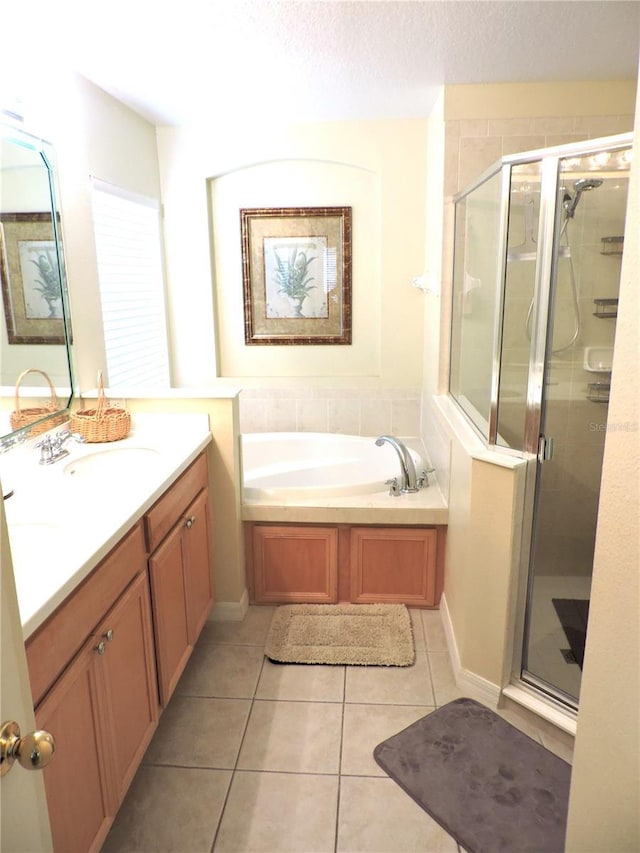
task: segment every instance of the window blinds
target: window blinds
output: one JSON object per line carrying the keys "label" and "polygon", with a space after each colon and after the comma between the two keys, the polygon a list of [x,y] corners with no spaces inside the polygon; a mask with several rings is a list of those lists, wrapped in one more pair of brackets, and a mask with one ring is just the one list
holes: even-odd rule
{"label": "window blinds", "polygon": [[170,386],[160,227],[160,209],[157,201],[128,193],[112,185],[94,179],[92,183],[92,198],[100,293],[106,353],[108,385],[113,388],[166,388]]}

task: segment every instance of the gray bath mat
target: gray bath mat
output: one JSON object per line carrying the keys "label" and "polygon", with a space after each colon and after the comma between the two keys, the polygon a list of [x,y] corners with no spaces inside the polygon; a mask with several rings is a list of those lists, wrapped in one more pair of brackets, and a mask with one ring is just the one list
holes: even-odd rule
{"label": "gray bath mat", "polygon": [[266,656],[273,662],[311,664],[408,666],[414,663],[415,653],[410,615],[405,605],[355,605],[349,604],[327,605],[302,605],[281,605],[275,613],[270,628],[265,649]]}
{"label": "gray bath mat", "polygon": [[471,699],[461,698],[449,703],[378,745],[374,751],[375,760],[404,790],[470,853],[563,853],[571,768],[568,764],[522,733],[489,709]]}

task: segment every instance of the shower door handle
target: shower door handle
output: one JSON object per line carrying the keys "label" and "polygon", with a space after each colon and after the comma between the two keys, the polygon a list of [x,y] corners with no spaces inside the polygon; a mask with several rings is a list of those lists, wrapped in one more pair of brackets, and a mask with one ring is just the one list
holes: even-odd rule
{"label": "shower door handle", "polygon": [[554,448],[554,439],[543,435],[539,437],[538,449],[538,453],[537,455],[539,463],[543,463],[552,459]]}

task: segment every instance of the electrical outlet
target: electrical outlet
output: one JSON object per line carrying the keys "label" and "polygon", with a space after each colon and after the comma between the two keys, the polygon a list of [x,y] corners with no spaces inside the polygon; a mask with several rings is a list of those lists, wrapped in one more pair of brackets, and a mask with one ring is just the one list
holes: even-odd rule
{"label": "electrical outlet", "polygon": [[109,398],[109,407],[113,408],[117,408],[126,409],[126,400],[119,398]]}

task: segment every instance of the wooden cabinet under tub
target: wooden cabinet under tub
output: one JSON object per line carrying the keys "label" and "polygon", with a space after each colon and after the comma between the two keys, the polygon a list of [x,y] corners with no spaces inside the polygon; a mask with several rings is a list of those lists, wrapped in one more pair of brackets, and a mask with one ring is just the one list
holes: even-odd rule
{"label": "wooden cabinet under tub", "polygon": [[255,523],[248,521],[245,525],[248,588],[251,602],[259,604],[288,603],[402,603],[416,607],[433,608],[438,607],[442,590],[445,527],[372,526]]}

